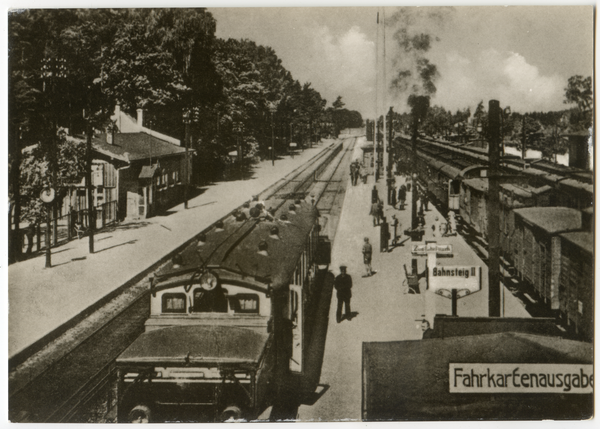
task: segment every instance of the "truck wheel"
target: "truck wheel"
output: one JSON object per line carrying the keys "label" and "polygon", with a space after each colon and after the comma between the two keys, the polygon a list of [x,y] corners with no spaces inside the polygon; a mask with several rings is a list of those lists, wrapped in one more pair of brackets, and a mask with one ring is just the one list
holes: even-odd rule
{"label": "truck wheel", "polygon": [[144,405],[137,405],[132,408],[128,415],[128,421],[132,423],[151,423],[151,410],[148,406]]}
{"label": "truck wheel", "polygon": [[241,419],[242,417],[242,411],[238,406],[234,405],[230,405],[224,409],[220,416],[220,420],[223,422],[228,421],[236,421]]}

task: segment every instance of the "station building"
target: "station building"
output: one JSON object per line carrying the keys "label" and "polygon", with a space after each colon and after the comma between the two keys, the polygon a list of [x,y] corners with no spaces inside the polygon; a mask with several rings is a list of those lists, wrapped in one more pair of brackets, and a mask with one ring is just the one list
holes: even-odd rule
{"label": "station building", "polygon": [[[143,109],[137,109],[137,120],[121,110],[117,104],[111,119],[115,125],[113,129],[94,135],[92,140],[93,156],[92,170],[93,204],[98,211],[97,217],[102,219],[102,224],[118,220],[139,220],[152,216],[181,202],[183,198],[183,189],[186,173],[191,177],[191,148],[187,165],[185,151],[179,140],[150,129],[143,124]],[[73,211],[82,212],[87,210],[87,196],[84,179],[69,192],[63,204],[63,213]]]}

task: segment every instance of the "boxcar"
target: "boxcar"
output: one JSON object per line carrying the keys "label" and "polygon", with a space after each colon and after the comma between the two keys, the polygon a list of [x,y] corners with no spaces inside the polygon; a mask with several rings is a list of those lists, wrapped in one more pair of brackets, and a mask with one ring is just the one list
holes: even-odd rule
{"label": "boxcar", "polygon": [[571,329],[585,341],[593,341],[594,335],[594,257],[593,253],[594,247],[594,240],[593,233],[589,231],[579,231],[560,234],[560,273],[559,296],[559,312],[561,319],[567,327]]}
{"label": "boxcar", "polygon": [[544,302],[549,304],[551,309],[559,310],[559,279],[561,266],[560,262],[560,233],[575,231],[581,230],[582,222],[581,212],[575,209],[563,207],[532,207],[514,210],[515,216],[515,238],[512,242],[512,252],[516,269],[520,277],[532,285],[535,292]]}

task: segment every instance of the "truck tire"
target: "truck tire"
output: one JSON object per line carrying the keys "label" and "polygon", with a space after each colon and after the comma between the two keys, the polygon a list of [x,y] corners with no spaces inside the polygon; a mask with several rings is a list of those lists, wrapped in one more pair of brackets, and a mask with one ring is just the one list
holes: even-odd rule
{"label": "truck tire", "polygon": [[242,419],[242,412],[241,408],[236,405],[231,405],[227,407],[226,407],[220,415],[220,421],[224,422],[229,421],[237,421],[241,419]]}
{"label": "truck tire", "polygon": [[133,423],[148,423],[152,422],[151,417],[152,412],[149,406],[140,404],[133,407],[128,415],[128,422]]}

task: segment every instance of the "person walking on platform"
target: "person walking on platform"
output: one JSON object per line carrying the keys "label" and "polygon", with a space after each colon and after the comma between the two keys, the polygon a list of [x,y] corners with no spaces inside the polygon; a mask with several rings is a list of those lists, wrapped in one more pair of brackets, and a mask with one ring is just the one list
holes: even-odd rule
{"label": "person walking on platform", "polygon": [[363,277],[368,277],[373,275],[372,264],[371,266],[372,258],[372,246],[369,242],[369,238],[365,237],[363,246],[362,250],[365,267],[366,271],[366,275]]}
{"label": "person walking on platform", "polygon": [[428,205],[429,203],[429,199],[426,191],[423,191],[422,196],[422,202],[424,209],[424,211],[429,211]]}
{"label": "person walking on platform", "polygon": [[379,198],[378,197],[378,192],[376,187],[374,184],[372,191],[372,203],[376,203],[377,202]]}
{"label": "person walking on platform", "polygon": [[350,165],[350,170],[351,182],[352,186],[355,186],[356,184],[356,173],[357,175],[356,169],[356,165],[353,161]]}
{"label": "person walking on platform", "polygon": [[[345,318],[350,321],[352,317],[350,304],[352,293],[351,294],[352,285],[352,277],[346,273],[347,266],[342,264],[340,267],[340,274],[334,279],[334,284],[337,294],[337,303],[336,320],[338,324]],[[345,306],[345,313],[342,318],[342,306]]]}
{"label": "person walking on platform", "polygon": [[392,215],[392,220],[391,224],[393,228],[393,235],[392,246],[396,246],[399,238],[398,233],[398,229],[400,228],[400,224],[398,219],[397,219],[396,215]]}
{"label": "person walking on platform", "polygon": [[399,210],[404,210],[404,206],[406,198],[406,187],[403,183],[403,185],[401,185],[399,190],[398,190]]}
{"label": "person walking on platform", "polygon": [[383,253],[388,251],[389,235],[389,226],[387,222],[385,217],[383,217],[382,222],[380,228],[380,251]]}
{"label": "person walking on platform", "polygon": [[367,179],[368,173],[367,175],[367,170],[363,164],[361,162],[359,170],[359,174],[363,184],[365,184],[367,183]]}
{"label": "person walking on platform", "polygon": [[438,216],[437,217],[436,215],[435,220],[432,226],[433,235],[435,238],[438,233],[440,237],[442,236],[441,227],[441,223]]}
{"label": "person walking on platform", "polygon": [[396,187],[394,183],[391,188],[391,206],[395,208],[397,203],[396,192]]}
{"label": "person walking on platform", "polygon": [[371,206],[370,215],[373,216],[373,225],[374,227],[379,225],[380,221],[379,214],[379,206],[377,201],[374,201]]}

